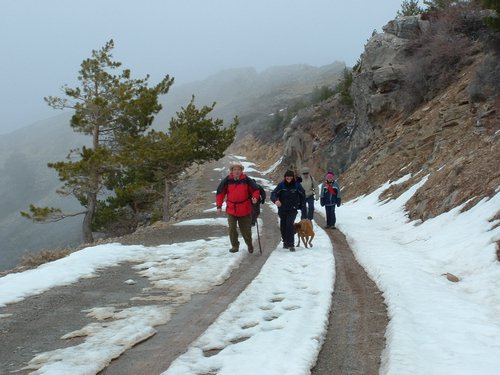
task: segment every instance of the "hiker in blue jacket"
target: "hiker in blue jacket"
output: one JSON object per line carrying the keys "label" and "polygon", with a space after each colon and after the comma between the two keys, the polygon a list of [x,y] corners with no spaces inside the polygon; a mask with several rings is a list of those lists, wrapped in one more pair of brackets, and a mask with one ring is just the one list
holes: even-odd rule
{"label": "hiker in blue jacket", "polygon": [[330,228],[335,229],[336,220],[335,207],[339,207],[341,204],[341,194],[340,187],[336,180],[334,180],[334,176],[333,172],[328,172],[323,183],[321,188],[320,199],[320,205],[325,207],[326,217],[326,229]]}
{"label": "hiker in blue jacket", "polygon": [[296,181],[294,172],[290,170],[287,170],[284,175],[284,180],[280,182],[272,192],[271,195],[271,200],[278,208],[278,215],[280,219],[280,229],[283,242],[283,248],[295,251],[294,242],[294,237],[295,233],[293,224],[297,215],[297,211],[303,206],[305,197],[304,188]]}

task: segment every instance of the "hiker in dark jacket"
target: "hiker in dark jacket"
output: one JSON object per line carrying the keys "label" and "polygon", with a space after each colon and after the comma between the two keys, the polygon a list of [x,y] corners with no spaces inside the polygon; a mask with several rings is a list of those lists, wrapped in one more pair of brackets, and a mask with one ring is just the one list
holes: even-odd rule
{"label": "hiker in dark jacket", "polygon": [[217,189],[216,194],[216,201],[217,213],[221,214],[223,201],[226,199],[226,208],[231,246],[230,252],[234,253],[239,251],[239,244],[237,226],[238,225],[242,236],[248,248],[248,253],[253,253],[254,249],[252,241],[251,225],[252,203],[257,203],[260,195],[259,190],[254,180],[246,176],[243,172],[244,166],[239,162],[232,162],[230,166],[230,174],[222,180]]}
{"label": "hiker in dark jacket", "polygon": [[323,183],[321,188],[320,199],[320,204],[325,207],[326,217],[326,229],[330,228],[335,229],[336,220],[335,207],[339,207],[341,204],[341,194],[340,187],[338,183],[334,178],[333,172],[328,172]]}
{"label": "hiker in dark jacket", "polygon": [[304,202],[305,195],[302,186],[296,181],[294,172],[290,170],[285,172],[283,181],[278,184],[271,194],[271,200],[278,208],[278,213],[280,220],[280,229],[283,242],[283,248],[287,248],[291,251],[295,251],[294,244],[294,237],[295,233],[293,224],[297,215],[297,210],[301,209]]}

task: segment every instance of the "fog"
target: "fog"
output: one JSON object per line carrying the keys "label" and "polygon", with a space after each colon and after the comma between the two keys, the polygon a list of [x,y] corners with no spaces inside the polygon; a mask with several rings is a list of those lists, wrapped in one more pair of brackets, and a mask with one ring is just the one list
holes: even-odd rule
{"label": "fog", "polygon": [[348,66],[354,66],[373,30],[379,31],[401,8],[402,0],[256,0],[250,1],[228,0],[148,0],[144,1],[118,0],[67,1],[63,0],[3,0],[0,15],[0,101],[1,105],[0,134],[4,134],[59,113],[46,105],[42,97],[51,95],[62,96],[61,87],[65,84],[76,86],[80,63],[91,55],[91,50],[101,48],[108,40],[115,39],[114,58],[132,71],[133,77],[138,78],[150,73],[152,85],[168,74],[175,77],[175,85],[202,79],[223,69],[246,67],[253,67],[260,71],[271,66],[297,64],[320,66],[343,60]]}

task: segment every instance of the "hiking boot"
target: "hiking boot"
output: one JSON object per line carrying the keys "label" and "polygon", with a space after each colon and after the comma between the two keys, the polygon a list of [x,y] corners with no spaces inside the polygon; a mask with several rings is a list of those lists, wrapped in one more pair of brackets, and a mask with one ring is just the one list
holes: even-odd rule
{"label": "hiking boot", "polygon": [[325,228],[326,229],[328,229],[332,227],[330,225],[326,225]]}
{"label": "hiking boot", "polygon": [[291,246],[285,244],[283,245],[283,249],[287,249]]}
{"label": "hiking boot", "polygon": [[240,250],[236,248],[231,248],[229,251],[229,252],[234,253],[238,252]]}
{"label": "hiking boot", "polygon": [[290,252],[295,252],[295,248],[296,247],[293,246],[289,247]]}
{"label": "hiking boot", "polygon": [[248,251],[251,255],[254,251],[254,247],[253,246],[249,246],[248,249]]}

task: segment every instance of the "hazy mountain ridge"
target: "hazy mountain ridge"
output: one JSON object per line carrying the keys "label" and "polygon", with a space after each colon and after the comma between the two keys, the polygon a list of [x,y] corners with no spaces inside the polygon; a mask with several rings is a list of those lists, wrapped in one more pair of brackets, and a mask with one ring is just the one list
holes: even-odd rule
{"label": "hazy mountain ridge", "polygon": [[[194,94],[196,105],[211,105],[216,102],[212,115],[223,119],[228,122],[232,120],[234,116],[245,117],[249,115],[256,116],[266,116],[281,107],[285,106],[294,99],[302,97],[311,92],[316,87],[334,85],[345,67],[344,63],[336,62],[322,67],[314,67],[307,65],[295,65],[271,67],[259,73],[253,68],[245,68],[225,70],[211,76],[204,80],[182,85],[178,87],[173,86],[170,93],[163,98],[162,103],[164,108],[155,120],[155,126],[164,126],[180,107],[185,107]],[[250,124],[242,122],[240,128],[243,129]]]}

